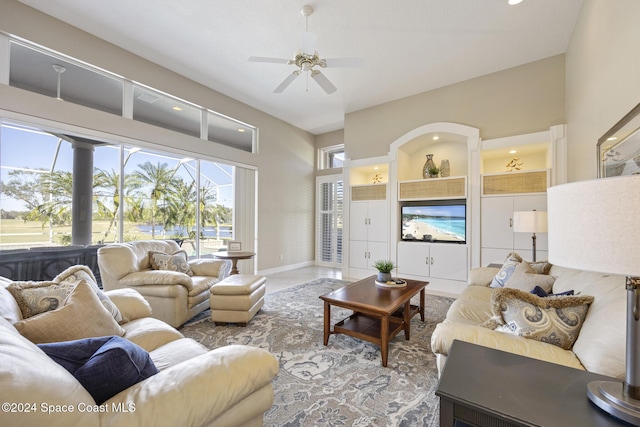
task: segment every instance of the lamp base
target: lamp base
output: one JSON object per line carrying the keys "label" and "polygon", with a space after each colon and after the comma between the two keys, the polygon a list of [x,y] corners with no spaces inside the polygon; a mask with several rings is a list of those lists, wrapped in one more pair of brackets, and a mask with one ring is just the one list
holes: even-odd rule
{"label": "lamp base", "polygon": [[624,395],[622,382],[608,381],[591,381],[587,387],[587,393],[590,400],[597,406],[606,412],[615,417],[634,425],[640,425],[640,401]]}

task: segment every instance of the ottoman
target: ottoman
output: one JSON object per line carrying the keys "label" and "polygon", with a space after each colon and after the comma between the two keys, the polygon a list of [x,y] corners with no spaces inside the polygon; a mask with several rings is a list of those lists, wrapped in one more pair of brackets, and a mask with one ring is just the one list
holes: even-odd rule
{"label": "ottoman", "polygon": [[210,289],[210,298],[211,316],[216,325],[221,325],[227,323],[234,323],[246,326],[263,305],[266,286],[266,277],[247,274],[234,274],[213,285]]}

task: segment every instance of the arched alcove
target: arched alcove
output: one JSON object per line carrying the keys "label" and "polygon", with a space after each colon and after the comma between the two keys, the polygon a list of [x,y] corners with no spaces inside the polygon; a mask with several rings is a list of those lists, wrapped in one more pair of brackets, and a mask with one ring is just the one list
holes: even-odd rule
{"label": "arched alcove", "polygon": [[400,207],[402,203],[399,196],[399,183],[423,179],[422,170],[427,154],[432,154],[437,167],[445,159],[450,161],[450,177],[465,177],[467,209],[467,270],[479,265],[480,245],[480,194],[478,181],[480,174],[480,144],[479,129],[455,123],[439,122],[423,125],[404,134],[390,145],[389,157],[390,211],[390,246],[392,258],[398,256],[398,244],[401,240],[400,231]]}

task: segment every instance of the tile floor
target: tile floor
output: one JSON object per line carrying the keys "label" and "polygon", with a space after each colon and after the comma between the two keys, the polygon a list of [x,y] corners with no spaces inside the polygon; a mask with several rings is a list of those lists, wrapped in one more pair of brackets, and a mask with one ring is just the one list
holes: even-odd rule
{"label": "tile floor", "polygon": [[342,273],[340,269],[314,266],[310,266],[271,275],[267,275],[266,290],[267,293],[276,291],[300,284],[319,278],[329,278],[342,279]]}

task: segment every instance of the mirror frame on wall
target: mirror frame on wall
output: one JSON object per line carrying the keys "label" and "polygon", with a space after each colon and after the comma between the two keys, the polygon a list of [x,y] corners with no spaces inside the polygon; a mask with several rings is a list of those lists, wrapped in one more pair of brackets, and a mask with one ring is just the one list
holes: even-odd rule
{"label": "mirror frame on wall", "polygon": [[[597,146],[597,162],[598,178],[604,178],[621,175],[636,174],[640,174],[640,104],[638,104],[608,131],[598,139]],[[631,161],[635,162],[635,166],[631,165],[632,170],[628,172],[626,165]],[[609,159],[615,163],[606,165]]]}

